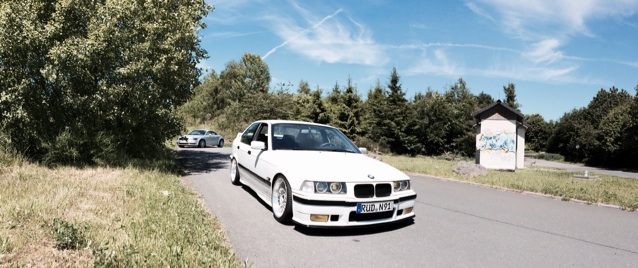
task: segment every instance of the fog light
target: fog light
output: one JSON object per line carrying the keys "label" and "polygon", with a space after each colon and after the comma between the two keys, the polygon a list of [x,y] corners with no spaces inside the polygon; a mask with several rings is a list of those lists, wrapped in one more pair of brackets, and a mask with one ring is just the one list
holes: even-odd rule
{"label": "fog light", "polygon": [[411,213],[413,209],[413,207],[408,207],[407,209],[406,207],[403,211],[403,215]]}
{"label": "fog light", "polygon": [[329,218],[329,215],[313,214],[310,215],[310,220],[314,222],[327,222]]}

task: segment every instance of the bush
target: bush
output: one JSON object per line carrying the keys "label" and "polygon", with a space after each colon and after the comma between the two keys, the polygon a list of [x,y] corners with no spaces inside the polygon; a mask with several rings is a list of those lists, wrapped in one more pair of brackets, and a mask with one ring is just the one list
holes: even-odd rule
{"label": "bush", "polygon": [[62,219],[56,218],[52,222],[52,227],[54,234],[54,247],[57,249],[64,250],[69,249],[73,250],[81,248],[87,246],[87,240],[84,234],[86,227],[78,227],[75,223],[70,223]]}
{"label": "bush", "polygon": [[371,139],[366,137],[359,136],[355,138],[354,143],[358,146],[356,147],[361,147],[366,148],[369,152],[374,153],[389,153],[390,151],[386,144],[379,143]]}
{"label": "bush", "polygon": [[551,161],[564,161],[564,157],[563,156],[559,154],[549,153],[538,153],[540,154],[536,154],[535,158],[540,159]]}

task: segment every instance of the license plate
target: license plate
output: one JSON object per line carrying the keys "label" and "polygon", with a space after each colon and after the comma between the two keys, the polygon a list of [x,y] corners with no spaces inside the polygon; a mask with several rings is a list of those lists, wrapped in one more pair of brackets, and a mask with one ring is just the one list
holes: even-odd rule
{"label": "license plate", "polygon": [[388,211],[390,211],[394,209],[393,203],[395,203],[391,201],[387,201],[389,202],[369,203],[358,203],[357,206],[357,214],[372,213]]}

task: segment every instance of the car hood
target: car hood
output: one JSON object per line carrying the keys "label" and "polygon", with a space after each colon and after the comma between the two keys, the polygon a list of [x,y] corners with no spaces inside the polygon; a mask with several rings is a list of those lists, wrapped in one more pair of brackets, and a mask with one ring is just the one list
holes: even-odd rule
{"label": "car hood", "polygon": [[190,139],[191,138],[200,138],[206,136],[204,135],[184,135],[179,137],[185,137]]}
{"label": "car hood", "polygon": [[303,180],[332,181],[357,182],[373,182],[403,180],[409,180],[408,176],[394,167],[374,159],[364,154],[338,152],[316,151],[296,151],[280,150],[273,153],[274,159],[279,159],[278,163],[273,163],[280,168],[282,173],[292,175]]}

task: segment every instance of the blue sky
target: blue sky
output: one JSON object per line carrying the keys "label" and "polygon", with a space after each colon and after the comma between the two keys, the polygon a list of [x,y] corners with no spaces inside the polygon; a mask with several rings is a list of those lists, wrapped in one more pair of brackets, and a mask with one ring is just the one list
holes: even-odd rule
{"label": "blue sky", "polygon": [[292,83],[291,91],[296,91],[300,79],[307,81],[313,89],[319,87],[327,94],[337,81],[343,87],[350,76],[363,99],[378,80],[385,86],[392,68],[396,67],[401,79],[402,87],[408,98],[428,89],[443,92],[461,77],[474,94],[486,92],[496,99],[504,99],[503,86],[515,83],[518,101],[524,114],[540,114],[547,120],[558,120],[564,113],[587,105],[601,88],[608,89],[613,86],[626,90],[633,95],[638,84],[638,0],[528,0],[522,1],[500,0],[435,1],[429,0],[414,1],[384,0],[361,1],[351,0],[302,1],[257,0],[207,1],[216,7],[205,19],[208,27],[200,33],[202,47],[208,51],[210,57],[200,63],[200,67],[221,72],[229,60],[239,60],[245,52],[261,55],[270,68],[273,89],[279,83]]}

